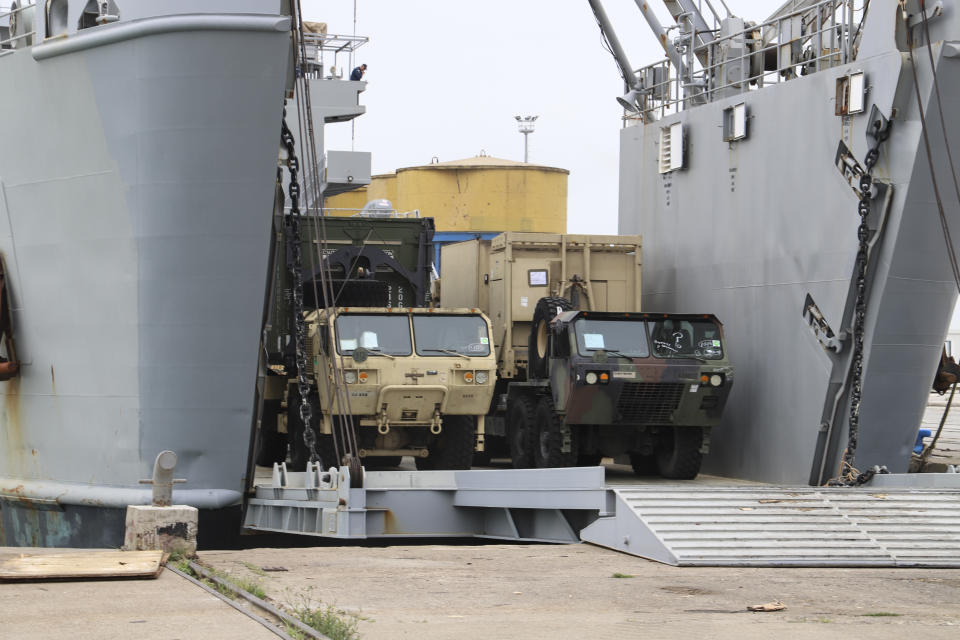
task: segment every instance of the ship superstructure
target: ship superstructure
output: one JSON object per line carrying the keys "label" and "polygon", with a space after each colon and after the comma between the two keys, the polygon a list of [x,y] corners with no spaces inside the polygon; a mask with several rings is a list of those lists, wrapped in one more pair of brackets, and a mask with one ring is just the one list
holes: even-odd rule
{"label": "ship superstructure", "polygon": [[[842,0],[790,0],[761,24],[714,11],[710,3],[674,0],[664,3],[677,25],[669,34],[646,3],[637,2],[668,57],[638,70],[631,68],[599,1],[590,0],[620,64],[625,83],[626,122],[621,134],[619,232],[644,235],[644,310],[672,312],[712,311],[727,323],[729,347],[740,378],[712,444],[710,472],[769,481],[822,483],[837,475],[849,438],[849,423],[859,421],[854,464],[862,470],[878,465],[905,472],[958,292],[945,235],[960,233],[960,209],[948,150],[960,144],[955,119],[940,116],[953,113],[958,96],[960,17],[955,1],[869,0],[863,6]],[[861,231],[861,200],[866,201],[865,226]]]}

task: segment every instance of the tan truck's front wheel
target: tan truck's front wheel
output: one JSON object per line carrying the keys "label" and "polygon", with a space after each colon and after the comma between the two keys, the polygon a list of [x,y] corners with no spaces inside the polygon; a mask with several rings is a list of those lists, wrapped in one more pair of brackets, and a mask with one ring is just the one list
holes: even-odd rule
{"label": "tan truck's front wheel", "polygon": [[456,415],[448,415],[443,417],[443,426],[440,434],[431,438],[428,444],[429,454],[427,458],[416,458],[416,467],[421,470],[468,470],[471,466],[476,436],[476,420],[474,416]]}

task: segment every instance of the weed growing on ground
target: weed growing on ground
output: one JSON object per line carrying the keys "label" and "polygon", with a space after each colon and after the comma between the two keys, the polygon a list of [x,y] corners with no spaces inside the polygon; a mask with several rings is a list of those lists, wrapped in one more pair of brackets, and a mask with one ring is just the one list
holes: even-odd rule
{"label": "weed growing on ground", "polygon": [[888,612],[874,612],[862,614],[862,616],[867,617],[899,617],[903,614]]}
{"label": "weed growing on ground", "polygon": [[[207,568],[207,570],[221,580],[226,582],[236,588],[261,599],[266,598],[266,593],[259,581],[234,576],[227,572]],[[191,568],[189,562],[186,558],[182,558],[174,564],[179,570],[197,579],[215,589],[220,593],[232,599],[236,596],[231,589],[199,574]]]}
{"label": "weed growing on ground", "polygon": [[[295,617],[305,624],[334,640],[359,640],[358,626],[360,618],[353,614],[337,609],[332,605],[325,605],[313,606],[309,595],[310,589],[305,593],[301,593],[298,597],[296,603],[288,608]],[[294,627],[288,624],[285,631],[294,638],[301,639],[306,637]]]}
{"label": "weed growing on ground", "polygon": [[614,572],[611,577],[614,578],[620,579],[633,578],[636,576],[635,575],[622,573],[618,572]]}

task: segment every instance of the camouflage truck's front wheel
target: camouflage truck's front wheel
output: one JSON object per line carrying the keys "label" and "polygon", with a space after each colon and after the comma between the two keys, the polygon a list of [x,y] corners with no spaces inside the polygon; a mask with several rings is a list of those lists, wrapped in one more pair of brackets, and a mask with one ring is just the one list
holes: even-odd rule
{"label": "camouflage truck's front wheel", "polygon": [[662,477],[670,479],[694,479],[699,472],[702,461],[702,455],[700,451],[703,439],[703,431],[701,427],[677,427],[669,430],[666,434],[656,454],[657,467]]}
{"label": "camouflage truck's front wheel", "polygon": [[541,468],[564,467],[575,466],[577,459],[577,452],[576,431],[571,428],[569,436],[570,440],[567,452],[563,451],[564,445],[564,427],[562,417],[557,414],[551,397],[545,396],[539,401],[536,411],[537,439],[535,449],[536,467]]}

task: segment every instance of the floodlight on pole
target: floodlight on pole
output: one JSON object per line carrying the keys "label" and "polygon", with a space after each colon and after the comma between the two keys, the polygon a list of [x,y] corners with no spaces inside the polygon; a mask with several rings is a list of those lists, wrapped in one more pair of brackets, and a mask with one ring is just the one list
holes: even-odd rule
{"label": "floodlight on pole", "polygon": [[536,125],[534,124],[538,117],[537,115],[527,116],[522,116],[518,115],[514,117],[517,120],[519,132],[524,135],[524,162],[528,163],[528,138],[529,134],[533,133]]}

